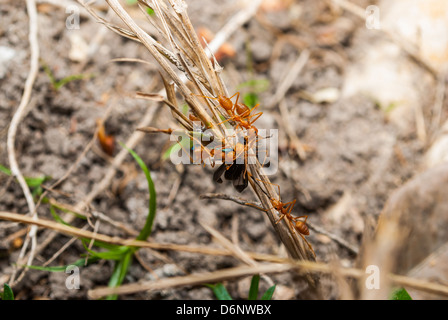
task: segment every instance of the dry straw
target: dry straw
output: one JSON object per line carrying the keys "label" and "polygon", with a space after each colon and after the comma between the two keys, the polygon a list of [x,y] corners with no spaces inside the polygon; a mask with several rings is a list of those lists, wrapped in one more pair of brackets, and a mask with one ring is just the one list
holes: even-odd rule
{"label": "dry straw", "polygon": [[[158,95],[139,93],[138,97],[162,102],[171,109],[173,118],[177,121],[181,130],[191,131],[193,127],[193,122],[179,110],[175,92],[180,93],[189,107],[191,113],[200,119],[203,125],[210,130],[215,138],[223,141],[227,138],[225,133],[226,128],[220,119],[226,113],[215,100],[209,99],[203,100],[200,96],[230,96],[221,75],[222,68],[208,49],[204,50],[187,13],[187,4],[181,0],[153,1],[139,0],[139,6],[148,18],[149,22],[159,31],[158,38],[162,37],[164,41],[156,41],[153,36],[144,31],[126,11],[117,0],[106,0],[110,7],[127,27],[122,27],[105,20],[89,7],[83,4],[90,13],[99,21],[115,32],[123,36],[139,42],[150,52],[161,68],[161,73],[166,91],[166,98]],[[280,199],[275,189],[263,171],[262,167],[257,160],[255,164],[248,164],[248,172],[252,178],[261,183],[255,183],[249,179],[252,188],[255,192],[267,214],[271,223],[292,259],[310,261],[315,261],[314,253],[305,241],[284,218],[280,223],[276,223],[279,216],[278,211],[272,208],[271,199]],[[305,276],[312,287],[317,288],[317,277],[309,275]],[[255,1],[249,12],[252,15],[261,1]],[[150,16],[146,13],[148,8],[152,9],[155,14]],[[259,189],[261,184],[264,190]],[[254,150],[249,150],[250,155]]]}

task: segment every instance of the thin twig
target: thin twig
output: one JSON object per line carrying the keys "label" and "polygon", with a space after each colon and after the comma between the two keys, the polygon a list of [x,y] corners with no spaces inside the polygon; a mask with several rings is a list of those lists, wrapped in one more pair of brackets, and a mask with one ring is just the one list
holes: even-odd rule
{"label": "thin twig", "polygon": [[[26,113],[26,108],[29,103],[34,83],[38,72],[39,52],[39,46],[37,36],[38,32],[37,15],[36,5],[34,0],[28,0],[26,1],[29,18],[29,40],[31,53],[30,62],[30,70],[26,80],[23,94],[18,108],[12,118],[8,132],[7,143],[8,157],[12,176],[16,177],[25,196],[29,211],[33,218],[37,219],[33,197],[27,184],[19,168],[16,157],[15,148],[15,141],[18,125]],[[28,239],[31,238],[31,245],[30,254],[27,263],[29,266],[33,261],[37,243],[36,238],[37,227],[33,226],[30,230],[27,238],[24,243],[18,259],[18,264],[24,256],[28,246]],[[11,285],[14,281],[17,269],[15,269],[10,279]]]}
{"label": "thin twig", "polygon": [[258,207],[261,211],[262,205],[260,202],[256,201],[252,201],[244,199],[243,198],[230,195],[222,193],[208,193],[200,195],[200,199],[216,199],[227,200],[232,201],[238,204],[247,206]]}
{"label": "thin twig", "polygon": [[[300,140],[293,129],[290,122],[291,118],[288,108],[286,104],[286,98],[285,100],[284,98],[280,100],[279,106],[281,117],[282,118],[285,130],[294,149],[297,153],[298,156],[300,160],[305,160],[306,158],[306,152],[304,147]],[[295,120],[297,123],[298,118],[294,118],[294,122]]]}
{"label": "thin twig", "polygon": [[[173,250],[215,255],[234,255],[229,250],[201,247],[195,247],[182,245],[153,243],[131,239],[122,239],[118,237],[112,237],[88,231],[66,226],[53,221],[41,219],[36,220],[21,214],[0,211],[0,219],[35,225],[46,228],[51,228],[65,234],[76,236],[82,238],[88,238],[106,242],[106,243],[149,248],[164,250]],[[252,258],[262,261],[274,262],[274,264],[263,265],[259,264],[254,267],[237,267],[240,268],[246,268],[244,274],[233,274],[232,277],[237,277],[259,273],[271,273],[282,272],[295,269],[312,272],[320,272],[330,274],[334,273],[334,266],[329,264],[306,261],[297,261],[266,254],[252,253],[244,252]],[[416,289],[441,295],[448,296],[448,286],[403,276],[388,274],[389,281],[399,285],[405,285]],[[130,288],[134,292],[160,288],[166,286],[158,283],[153,288],[153,281],[141,284],[135,284],[123,286],[116,289],[113,293],[122,294],[131,293]],[[360,269],[350,268],[341,268],[337,271],[343,276],[348,277],[361,278],[365,276],[365,271]],[[226,277],[219,277],[214,280],[211,280],[219,273],[207,273],[215,276],[202,279],[200,283],[204,283],[226,279]],[[184,284],[180,284],[175,277],[170,279],[175,283],[180,285],[195,284],[190,282]],[[270,268],[274,266],[275,264],[276,268]]]}
{"label": "thin twig", "polygon": [[[84,210],[100,193],[110,186],[111,181],[114,177],[117,170],[128,154],[127,150],[123,149],[114,159],[111,166],[103,177],[103,179],[85,196],[83,200],[77,203],[74,207],[75,212]],[[42,236],[46,239],[40,243],[36,250],[37,254],[44,249],[51,243],[58,234],[58,232],[49,231]],[[147,111],[139,125],[140,126],[145,126],[149,125],[153,118],[159,106],[152,106]],[[126,146],[133,149],[144,136],[141,132],[135,131],[126,142]],[[62,219],[68,223],[71,223],[75,219],[75,215],[68,213]]]}
{"label": "thin twig", "polygon": [[[185,1],[181,0],[168,0],[169,6],[160,0],[154,9],[156,13],[156,19],[164,24],[162,28],[159,24],[158,29],[174,51],[170,52],[161,44],[139,27],[117,0],[106,0],[109,5],[126,25],[128,30],[114,26],[106,21],[101,21],[110,28],[120,34],[139,41],[157,61],[166,74],[165,76],[172,81],[188,105],[192,113],[199,118],[204,126],[212,132],[216,141],[224,141],[231,138],[224,134],[225,130],[223,122],[215,116],[220,112],[214,112],[218,107],[215,103],[207,105],[209,109],[204,108],[202,101],[190,90],[198,90],[201,96],[220,95],[227,95],[227,90],[220,76],[221,69],[215,59],[211,62],[202,47],[186,11]],[[250,183],[264,207],[271,223],[293,259],[315,260],[314,253],[305,240],[294,231],[289,223],[284,220],[278,223],[278,212],[271,207],[271,199],[278,199],[278,195],[263,171],[262,165],[258,162],[254,164],[248,164],[247,172],[251,175]],[[181,77],[178,73],[179,68],[174,70],[169,57],[161,52],[161,48],[165,53],[172,53],[175,59],[180,62],[184,71]],[[261,181],[266,191],[262,192],[253,183],[253,178]],[[307,275],[311,288],[316,290],[318,282],[317,278],[312,279]],[[208,87],[195,76],[195,71],[209,81]],[[172,35],[184,34],[178,43]],[[255,156],[254,151],[250,148],[247,155]],[[190,80],[190,87],[185,84],[184,78]],[[303,51],[301,57],[308,59],[305,55],[308,51]],[[150,5],[144,0],[139,0],[143,5]],[[176,26],[175,33],[170,29],[171,25]],[[181,49],[182,44],[188,46]],[[166,21],[173,19],[171,24]],[[188,56],[183,53],[188,51]]]}
{"label": "thin twig", "polygon": [[[235,202],[235,203],[257,209],[263,211],[262,206],[263,205],[259,202],[246,200],[239,197],[234,196],[221,193],[208,193],[200,196],[201,199],[216,199],[227,200]],[[360,249],[352,245],[343,239],[338,236],[327,231],[315,225],[308,220],[307,223],[308,227],[317,233],[322,234],[328,237],[337,243],[341,246],[347,249],[352,253],[357,255]]]}
{"label": "thin twig", "polygon": [[441,73],[440,73],[437,80],[437,84],[433,109],[433,115],[431,125],[431,143],[435,139],[436,135],[440,128],[441,117],[445,98],[446,94],[446,82],[448,78],[448,72],[446,71]]}
{"label": "thin twig", "polygon": [[229,20],[224,27],[221,28],[216,34],[213,40],[208,47],[212,52],[216,52],[227,40],[232,34],[238,30],[253,17],[256,13],[263,0],[256,0],[254,1],[249,1],[247,6],[243,9],[242,9]]}
{"label": "thin twig", "polygon": [[287,75],[284,79],[279,85],[274,95],[268,103],[267,102],[266,108],[269,109],[275,106],[285,95],[291,86],[305,66],[308,60],[310,55],[309,51],[305,49],[301,53],[298,58],[290,68],[288,65],[288,71]]}
{"label": "thin twig", "polygon": [[234,243],[231,242],[215,229],[205,224],[200,222],[202,227],[214,237],[222,246],[228,250],[237,258],[242,262],[250,266],[256,266],[258,263],[242,250],[239,246]]}
{"label": "thin twig", "polygon": [[[328,264],[305,261],[295,261],[286,259],[282,264],[276,263],[258,264],[254,266],[242,266],[215,271],[157,280],[124,285],[115,288],[103,287],[91,290],[88,293],[91,298],[98,299],[104,296],[114,294],[129,294],[151,290],[159,290],[176,287],[198,285],[206,283],[211,283],[248,276],[256,274],[271,274],[295,271],[302,274],[306,272],[322,273],[331,275],[337,272],[339,276],[361,279],[366,275],[364,270],[353,268],[340,268],[332,264]],[[448,286],[423,280],[392,274],[387,274],[386,276],[394,284],[400,286],[408,286],[420,290],[437,294],[443,296],[448,296]]]}

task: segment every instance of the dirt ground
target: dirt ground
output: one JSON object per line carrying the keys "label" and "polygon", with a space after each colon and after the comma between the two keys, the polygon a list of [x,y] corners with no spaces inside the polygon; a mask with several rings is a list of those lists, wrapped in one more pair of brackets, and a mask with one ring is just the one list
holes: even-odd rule
{"label": "dirt ground", "polygon": [[[367,221],[376,221],[389,195],[417,172],[424,152],[424,144],[418,139],[416,129],[403,130],[391,122],[386,111],[371,97],[359,94],[348,97],[342,95],[328,102],[309,101],[303,92],[315,93],[328,87],[342,93],[347,70],[362,55],[361,44],[370,37],[364,21],[345,11],[336,11],[325,1],[304,0],[294,2],[284,9],[265,8],[228,39],[236,54],[221,61],[228,87],[234,92],[239,84],[254,78],[269,80],[268,88],[259,94],[263,115],[257,122],[260,128],[279,128],[279,172],[270,179],[280,185],[282,199],[297,199],[294,215],[308,215],[309,222],[343,239],[355,247],[360,247]],[[135,99],[135,91],[156,92],[163,88],[156,64],[143,47],[108,30],[101,32],[105,27],[82,15],[80,30],[67,30],[65,23],[67,15],[63,7],[40,5],[38,18],[41,67],[34,86],[28,113],[19,126],[16,143],[19,166],[26,177],[50,176],[49,185],[64,175],[92,138],[96,128],[96,121],[110,111],[105,122],[106,132],[124,143],[135,130],[143,115],[157,103]],[[286,256],[285,249],[261,212],[225,200],[200,200],[200,194],[219,192],[255,199],[249,187],[240,196],[227,181],[221,185],[212,181],[213,168],[189,165],[178,167],[160,158],[170,144],[166,135],[148,135],[134,149],[151,170],[157,193],[157,215],[150,241],[216,247],[210,235],[198,222],[205,221],[230,239],[236,232],[242,250]],[[0,0],[0,45],[14,49],[14,56],[0,81],[0,164],[9,167],[6,143],[8,126],[19,103],[29,68],[28,18],[25,3]],[[137,230],[143,226],[148,210],[148,194],[145,176],[129,155],[119,169],[110,186],[93,200],[88,209],[102,213]],[[203,255],[176,251],[156,251],[141,249],[141,259],[151,272],[135,259],[124,283],[217,270],[240,265],[236,258]],[[103,261],[81,269],[81,290],[66,290],[64,273],[30,270],[14,290],[18,299],[87,299],[87,290],[107,284],[113,269],[112,261]],[[49,197],[70,205],[78,203],[98,184],[110,167],[110,161],[96,142],[76,169]],[[194,26],[217,32],[241,7],[240,1],[205,1],[188,0],[188,11]],[[345,267],[355,266],[357,256],[325,236],[312,231],[307,238],[315,250],[318,261],[327,262],[336,259]],[[205,286],[193,286],[123,296],[122,299],[215,299],[212,291]],[[282,115],[277,104],[264,108],[304,48],[310,51],[310,59],[284,96],[289,116]],[[0,278],[10,275],[21,249],[4,240],[25,227],[0,221]],[[28,211],[21,188],[5,174],[0,173],[0,211],[23,213]],[[269,276],[278,286],[276,299],[308,299],[307,286],[288,273]],[[75,62],[69,56],[75,36],[89,44],[98,40],[97,52],[85,63]],[[79,259],[85,251],[81,241],[75,241],[52,262],[52,266],[69,264]],[[71,239],[59,234],[35,259],[34,265],[42,265]],[[224,282],[234,298],[246,298],[249,285],[248,278]],[[306,147],[306,160],[300,160],[285,130],[285,121],[289,121],[294,133]],[[46,64],[57,80],[75,74],[90,75],[84,79],[71,81],[56,91],[44,69]],[[151,126],[165,128],[171,126],[169,109],[159,105]],[[334,282],[324,277],[325,299],[338,299],[338,291]],[[128,238],[124,231],[102,222],[97,232]],[[153,65],[144,65],[128,62],[110,62],[111,58],[143,58]],[[40,218],[53,220],[47,203],[37,209]],[[73,225],[83,227],[86,222],[75,218]],[[41,242],[48,234],[40,229],[38,238]],[[364,9],[368,1],[354,1]],[[268,287],[267,281],[261,281],[262,290]],[[116,143],[114,156],[122,149]],[[266,1],[266,3],[290,3],[286,1]],[[131,12],[138,10],[135,6],[127,6]],[[423,82],[421,91],[429,90]],[[178,185],[177,193],[170,193]]]}

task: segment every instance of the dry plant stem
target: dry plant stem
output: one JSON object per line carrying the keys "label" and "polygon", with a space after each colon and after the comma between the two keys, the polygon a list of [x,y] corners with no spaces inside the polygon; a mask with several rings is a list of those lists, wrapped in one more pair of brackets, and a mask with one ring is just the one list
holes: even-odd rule
{"label": "dry plant stem", "polygon": [[[253,266],[243,266],[216,271],[177,277],[173,277],[154,281],[124,285],[115,288],[103,287],[87,291],[89,296],[94,299],[98,299],[104,296],[112,294],[129,294],[151,290],[159,290],[176,287],[198,285],[205,283],[211,283],[258,274],[269,274],[295,271],[299,273],[308,272],[314,272],[323,273],[331,275],[335,273],[335,269],[337,269],[338,276],[358,279],[362,279],[365,275],[364,271],[360,269],[350,268],[339,268],[335,265],[305,261],[296,261],[286,260],[281,264],[276,263],[260,264]],[[404,276],[389,274],[387,276],[389,280],[398,286],[405,286],[428,292],[437,294],[441,296],[448,296],[448,287],[446,286]]]}
{"label": "dry plant stem", "polygon": [[164,58],[155,47],[155,40],[142,30],[122,7],[117,0],[106,0],[109,5],[116,13],[120,18],[136,35],[141,42],[148,50],[157,61],[163,69],[175,83],[187,102],[189,106],[193,109],[204,124],[214,130],[217,137],[223,139],[222,133],[212,128],[214,122],[202,107],[190,90],[181,80]]}
{"label": "dry plant stem", "polygon": [[422,105],[419,103],[414,106],[415,118],[417,135],[418,139],[425,145],[427,141],[427,137],[425,121],[423,113]]}
{"label": "dry plant stem", "polygon": [[[65,10],[67,8],[74,5],[72,0],[37,0],[36,2],[39,4],[49,4],[54,6],[59,7]],[[80,14],[83,18],[87,18],[90,17],[89,13],[83,8],[81,8],[80,13]]]}
{"label": "dry plant stem", "polygon": [[[250,173],[252,177],[251,182],[252,187],[260,200],[267,213],[269,220],[293,259],[304,260],[310,260],[315,261],[314,254],[309,249],[303,240],[289,225],[284,218],[281,223],[277,223],[279,216],[278,212],[272,206],[270,199],[279,199],[279,196],[266,175],[259,175],[262,170],[260,163],[257,160],[256,164],[248,164]],[[267,193],[269,194],[269,198],[264,192],[260,190],[258,184],[253,183],[252,179],[262,182]]]}
{"label": "dry plant stem", "polygon": [[[110,184],[110,182],[114,176],[117,169],[128,154],[126,150],[122,150],[114,159],[113,164],[101,181],[86,197],[83,201],[79,202],[75,207],[74,210],[81,210],[85,209],[96,196],[106,189]],[[138,125],[138,127],[145,127],[149,125],[152,120],[154,115],[158,108],[154,106],[148,110],[143,119]],[[43,236],[47,238],[38,246],[36,251],[39,252],[46,248],[49,243],[51,243],[58,233],[50,231]],[[131,136],[126,142],[126,145],[130,148],[134,148],[137,144],[144,136],[141,132],[134,132]],[[65,214],[64,219],[68,224],[76,218],[71,214]],[[84,6],[84,2],[78,1],[82,5]],[[88,12],[92,13],[91,11]]]}
{"label": "dry plant stem", "polygon": [[[93,239],[107,243],[120,245],[163,250],[174,250],[213,255],[220,255],[233,256],[232,252],[227,250],[211,248],[189,246],[185,245],[153,243],[144,241],[140,241],[133,239],[125,239],[117,237],[113,237],[101,234],[96,234],[93,232],[63,225],[53,221],[43,219],[39,219],[36,221],[29,217],[14,213],[0,211],[0,220],[8,220],[33,225],[37,225],[52,230],[56,231],[57,235],[61,233],[70,236],[81,238]],[[282,258],[266,255],[265,254],[251,253],[250,256],[255,259],[274,262],[278,262],[282,261]]]}
{"label": "dry plant stem", "polygon": [[[53,221],[41,219],[36,220],[21,214],[0,211],[0,220],[5,220],[34,225],[46,228],[51,228],[63,234],[75,236],[81,238],[88,238],[106,242],[106,243],[164,250],[172,250],[214,255],[226,255],[231,256],[235,255],[230,251],[221,249],[202,247],[195,247],[183,245],[154,243],[143,241],[139,241],[132,239],[124,239],[117,237],[112,237],[72,227],[65,226]],[[245,252],[249,257],[257,260],[271,262],[269,265],[275,266],[281,269],[275,270],[275,268],[266,270],[260,263],[255,267],[242,267],[252,270],[249,274],[280,272],[296,269],[305,272],[324,273],[331,274],[335,271],[334,266],[329,264],[306,261],[300,261],[287,259],[276,256],[265,254]],[[420,290],[437,294],[444,296],[448,296],[448,286],[442,285],[408,277],[391,274],[387,274],[388,280],[398,285],[413,287]],[[345,277],[351,277],[361,279],[365,276],[365,270],[352,268],[338,268],[339,274]],[[121,289],[125,292],[131,287],[137,288],[135,292],[148,290],[153,288],[146,288],[144,283],[141,288],[139,285],[122,286]],[[220,271],[206,274],[218,274]],[[202,283],[209,282],[206,278]],[[222,280],[222,277],[216,281]]]}
{"label": "dry plant stem", "polygon": [[[99,184],[96,185],[86,197],[83,201],[77,203],[74,207],[75,210],[84,210],[91,202],[95,198],[108,187],[115,174],[117,169],[128,154],[126,150],[122,150],[115,158],[111,166]],[[58,233],[53,231],[48,231],[43,235],[44,241],[39,244],[36,251],[38,253],[45,249],[49,243],[51,243]],[[136,127],[147,127],[152,120],[155,113],[159,107],[154,105],[153,107],[149,108],[142,120]],[[134,132],[125,143],[129,148],[134,148],[144,136],[141,132]],[[72,222],[75,218],[74,215],[68,213],[62,218],[68,223]],[[84,3],[81,1],[77,1],[84,7],[85,7]],[[215,41],[214,39],[211,43],[212,48]],[[250,19],[250,15],[245,18]],[[228,32],[226,36],[231,36]],[[88,13],[92,14],[91,9]],[[183,81],[186,81],[185,77]],[[164,92],[160,92],[161,95]]]}
{"label": "dry plant stem", "polygon": [[117,293],[121,295],[152,290],[160,290],[164,289],[184,286],[201,285],[205,283],[213,283],[238,278],[255,274],[280,273],[290,271],[294,268],[287,265],[277,264],[267,264],[269,265],[246,266],[221,270],[217,271],[178,277],[172,277],[155,281],[147,282],[139,284],[125,285],[111,290],[106,287],[96,289],[88,291],[89,296],[93,299],[98,299],[104,296]]}
{"label": "dry plant stem", "polygon": [[[315,255],[303,238],[293,229],[290,223],[285,218],[278,224],[278,212],[272,207],[270,199],[279,199],[279,195],[277,195],[275,190],[266,175],[259,175],[263,170],[258,160],[255,164],[248,165],[251,176],[250,182],[253,189],[262,203],[268,217],[274,229],[287,250],[290,257],[295,260],[310,261],[316,261]],[[305,273],[303,275],[310,287],[310,294],[315,296],[318,299],[323,299],[323,295],[321,291],[319,276],[317,274]],[[259,186],[252,181],[255,179],[262,182],[269,197],[262,191],[261,191]]]}
{"label": "dry plant stem", "polygon": [[239,10],[239,12],[233,16],[231,20],[218,32],[215,35],[213,42],[209,45],[209,49],[213,52],[216,52],[221,46],[229,37],[229,35],[240,29],[243,25],[253,17],[256,13],[263,0],[257,0],[253,1],[248,1],[245,3],[249,4],[243,9]]}
{"label": "dry plant stem", "polygon": [[[221,193],[208,193],[200,196],[201,199],[219,199],[232,201],[238,204],[251,207],[260,210],[265,210],[261,208],[262,204],[258,202],[245,200],[239,197],[234,196]],[[306,222],[309,228],[317,233],[322,234],[328,237],[337,243],[341,246],[347,249],[352,253],[356,255],[359,253],[359,248],[349,243],[343,239],[338,236],[327,231],[315,225],[309,221]]]}
{"label": "dry plant stem", "polygon": [[201,200],[202,199],[219,199],[232,201],[238,204],[253,207],[259,208],[263,205],[261,203],[253,201],[249,201],[245,199],[222,193],[209,193],[200,195]]}
{"label": "dry plant stem", "polygon": [[273,107],[282,99],[283,99],[288,90],[305,66],[308,60],[310,55],[309,51],[305,49],[301,53],[298,58],[290,68],[289,67],[287,75],[278,87],[274,95],[268,103],[266,107],[268,109]]}
{"label": "dry plant stem", "polygon": [[[123,149],[114,159],[111,166],[108,170],[103,178],[82,201],[78,202],[74,207],[75,212],[84,210],[95,198],[109,186],[118,168],[128,154],[127,150]],[[36,250],[36,254],[40,252],[50,244],[58,234],[59,232],[49,231],[42,236],[45,240],[40,243]],[[140,132],[134,132],[126,142],[126,146],[130,148],[134,148],[144,135]],[[154,115],[158,108],[154,106],[147,111],[139,125],[146,126],[152,121]],[[62,219],[68,223],[71,223],[75,218],[74,214],[67,213]]]}
{"label": "dry plant stem", "polygon": [[341,246],[346,248],[347,249],[352,253],[355,255],[358,255],[359,251],[358,247],[351,244],[346,241],[338,236],[323,229],[307,221],[307,224],[311,230],[315,231],[317,233],[324,235],[328,237],[337,243]]}
{"label": "dry plant stem", "polygon": [[[222,140],[229,138],[223,136],[218,128],[219,127],[209,115],[199,102],[199,101],[168,63],[165,56],[160,53],[157,49],[155,40],[146,33],[138,26],[121,6],[117,0],[106,0],[109,5],[117,14],[130,30],[129,34],[135,35],[154,57],[166,73],[168,78],[174,82],[195,115],[201,119],[202,123],[212,130],[216,139]],[[258,163],[254,165],[249,165],[249,171],[252,177],[256,179],[261,179],[269,196],[267,196],[259,190],[251,183],[263,205],[267,210],[267,214],[274,228],[279,235],[281,240],[285,245],[290,254],[294,259],[309,260],[314,260],[315,258],[312,252],[307,246],[304,240],[296,234],[290,225],[283,220],[282,223],[276,223],[278,216],[277,211],[271,208],[270,199],[278,199],[278,196],[268,179],[265,175],[259,176],[262,171],[261,165]],[[225,88],[219,74],[219,70],[216,64],[213,66],[200,45],[195,32],[187,15],[186,11],[182,7],[183,1],[177,1],[176,6],[170,1],[175,13],[171,10],[168,11],[162,1],[158,1],[159,6],[153,8],[158,14],[159,19],[167,19],[172,16],[181,21],[182,32],[186,33],[188,39],[197,53],[199,61],[195,67],[202,71],[203,78],[210,81],[210,86],[213,90],[212,94],[219,95],[224,94]],[[170,30],[164,31],[168,24],[164,24],[165,28],[159,28],[159,31],[166,32],[165,37],[176,51],[175,52],[178,61],[182,63],[183,68],[184,68],[196,87],[200,89],[200,85],[184,58],[179,55],[181,51],[177,48]],[[301,56],[303,60],[307,60],[306,51]],[[311,279],[309,283],[314,282],[314,287],[317,283]],[[255,156],[252,150],[249,155]],[[201,91],[204,96],[206,94]]]}
{"label": "dry plant stem", "polygon": [[437,80],[437,84],[435,96],[435,100],[433,110],[433,115],[431,125],[431,139],[430,143],[433,142],[440,128],[440,123],[444,102],[446,96],[445,91],[446,81],[448,81],[448,70],[443,71],[445,72],[440,73]]}
{"label": "dry plant stem", "polygon": [[[47,266],[51,263],[61,254],[72,244],[77,240],[79,240],[75,237],[73,237],[60,248],[57,252],[53,254],[53,256],[44,263],[43,264],[42,266]],[[88,228],[88,224],[87,224],[80,230],[85,230]]]}
{"label": "dry plant stem", "polygon": [[[36,5],[34,0],[27,0],[26,2],[29,19],[29,38],[31,53],[30,63],[31,63],[29,73],[25,83],[25,88],[18,108],[12,118],[8,132],[7,143],[8,157],[12,176],[16,177],[22,189],[26,199],[29,211],[33,218],[37,219],[33,197],[27,184],[20,170],[16,159],[15,146],[15,139],[18,126],[21,120],[25,115],[25,111],[30,99],[34,82],[36,78],[38,70],[39,50],[37,35],[38,30]],[[37,243],[36,238],[37,227],[33,226],[30,230],[19,255],[18,262],[19,263],[25,255],[30,239],[31,241],[31,245],[30,254],[27,263],[29,266],[33,261]],[[16,268],[11,276],[10,283],[13,284],[17,270]]]}
{"label": "dry plant stem", "polygon": [[237,258],[242,262],[250,266],[255,266],[258,264],[253,259],[242,250],[239,246],[234,243],[231,242],[227,239],[215,229],[201,222],[201,226],[208,232],[216,239],[218,240],[221,245],[222,245],[228,250]]}
{"label": "dry plant stem", "polygon": [[[193,128],[190,121],[178,108],[171,100],[172,99],[169,95],[168,100],[167,100],[160,96],[159,95],[147,94],[141,92],[137,92],[136,94],[136,98],[157,101],[161,101],[165,103],[166,105],[170,107],[173,117],[179,122],[188,130],[192,131],[194,129]],[[164,87],[167,88],[167,86]]]}
{"label": "dry plant stem", "polygon": [[[238,258],[242,262],[250,266],[256,266],[259,264],[251,256],[242,250],[238,244],[238,216],[235,215],[232,220],[232,242],[226,238],[220,233],[215,229],[209,226],[202,223],[201,224],[206,230],[226,248],[233,253],[234,257]],[[261,274],[264,280],[268,282],[270,286],[274,286],[274,282],[267,275]]]}
{"label": "dry plant stem", "polygon": [[[376,230],[374,239],[366,243],[363,251],[362,264],[365,268],[371,265],[377,266],[381,266],[381,273],[390,273],[395,266],[396,262],[390,257],[395,257],[399,250],[399,244],[403,243],[410,235],[410,229],[404,225],[400,221],[399,213],[396,216],[384,218],[384,215],[381,215]],[[379,289],[374,290],[370,290],[365,286],[360,285],[361,298],[365,300],[387,299],[390,292],[391,279],[386,277],[380,277]]]}
{"label": "dry plant stem", "polygon": [[[291,119],[286,102],[286,101],[283,97],[280,101],[279,106],[280,111],[284,126],[291,143],[293,146],[300,160],[305,160],[306,158],[306,153],[302,143],[295,133],[291,125],[290,120]],[[294,120],[297,121],[297,119]]]}
{"label": "dry plant stem", "polygon": [[[97,136],[97,129],[92,138],[86,146],[83,151],[78,157],[73,165],[68,169],[64,175],[47,189],[53,189],[61,183],[75,170],[79,163],[84,157],[91,147],[95,141]],[[50,235],[46,242],[42,243],[38,246],[36,250],[37,255],[47,244],[51,242],[51,241],[55,235],[53,232],[53,235]],[[40,197],[35,207],[35,212],[40,204],[43,198],[48,194],[48,190],[45,190]],[[12,280],[11,283],[12,284],[19,282],[24,276],[27,270],[26,268],[14,283]],[[64,218],[67,223],[70,223],[74,218],[73,214],[68,216]],[[111,110],[112,103],[106,111],[103,119],[107,118]],[[73,238],[71,241],[70,243],[73,243]],[[60,251],[61,254],[64,251]],[[14,280],[14,277],[11,278]]]}

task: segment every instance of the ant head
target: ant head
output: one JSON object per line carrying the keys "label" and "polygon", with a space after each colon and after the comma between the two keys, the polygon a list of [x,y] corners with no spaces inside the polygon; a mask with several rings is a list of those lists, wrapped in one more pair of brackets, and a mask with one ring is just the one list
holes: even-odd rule
{"label": "ant head", "polygon": [[271,200],[271,203],[274,208],[276,208],[282,205],[282,202],[281,201],[274,198],[269,199]]}

